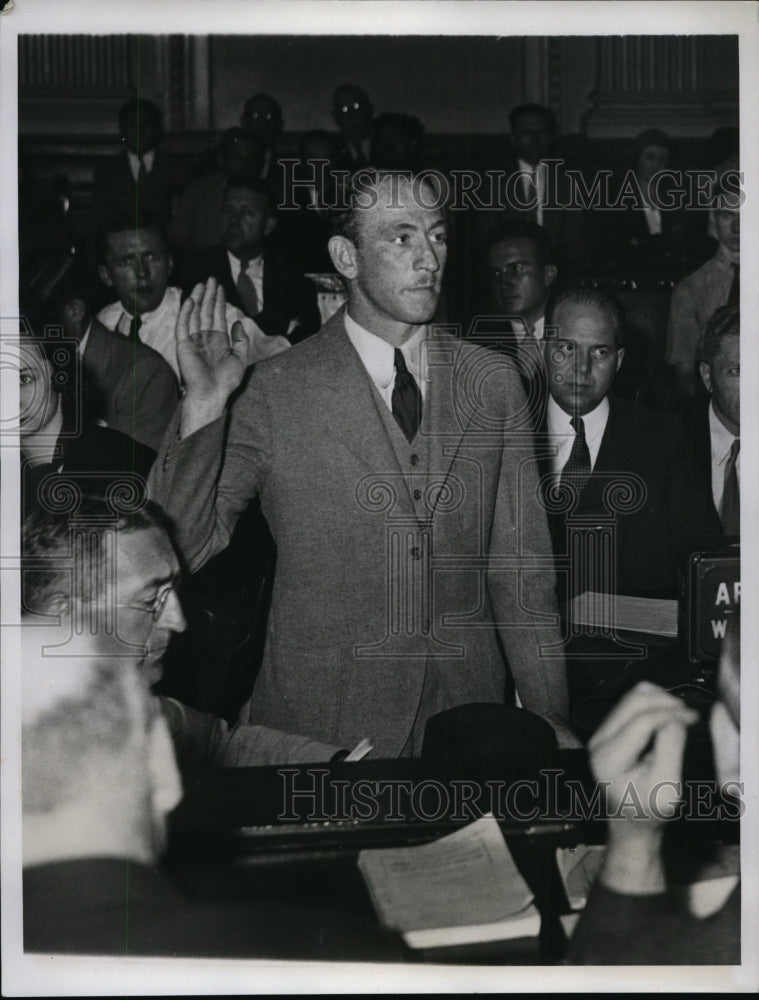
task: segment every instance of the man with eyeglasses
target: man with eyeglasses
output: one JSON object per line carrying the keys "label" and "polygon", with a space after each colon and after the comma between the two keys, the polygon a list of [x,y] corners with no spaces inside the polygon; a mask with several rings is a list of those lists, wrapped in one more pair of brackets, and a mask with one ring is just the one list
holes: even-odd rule
{"label": "man with eyeglasses", "polygon": [[332,102],[332,116],[339,130],[342,149],[340,166],[351,170],[366,166],[369,162],[371,133],[374,108],[369,98],[361,87],[351,84],[343,84],[334,91]]}
{"label": "man with eyeglasses", "polygon": [[290,271],[279,261],[269,238],[274,234],[277,224],[273,196],[268,184],[250,173],[240,172],[229,178],[224,192],[222,212],[222,243],[188,257],[182,274],[181,283],[185,293],[189,293],[196,284],[214,276],[224,288],[228,305],[241,311],[267,336],[285,338],[294,345],[319,330],[321,320],[314,285],[305,278]]}
{"label": "man with eyeglasses", "polygon": [[[23,543],[23,596],[25,610],[34,615],[56,615],[69,629],[72,656],[83,634],[113,636],[124,657],[136,664],[147,686],[154,686],[163,676],[162,660],[173,634],[185,631],[186,624],[177,591],[180,581],[180,564],[157,511],[150,506],[120,515],[106,499],[84,496],[74,515],[36,509],[25,521]],[[266,764],[323,761],[331,759],[341,748],[261,726],[243,725],[228,727],[224,721],[163,696],[159,700],[173,737],[180,766],[253,766]]]}
{"label": "man with eyeglasses", "polygon": [[[147,345],[162,355],[179,379],[174,331],[181,304],[182,294],[180,288],[168,285],[173,266],[173,259],[168,247],[165,233],[158,219],[150,215],[137,216],[133,212],[122,216],[116,216],[106,222],[100,238],[99,255],[101,261],[98,272],[102,281],[116,293],[117,300],[101,310],[96,318],[108,328]],[[284,337],[266,336],[254,321],[232,305],[227,305],[226,318],[230,327],[238,323],[248,343],[246,361],[250,365],[281,352],[291,346]]]}

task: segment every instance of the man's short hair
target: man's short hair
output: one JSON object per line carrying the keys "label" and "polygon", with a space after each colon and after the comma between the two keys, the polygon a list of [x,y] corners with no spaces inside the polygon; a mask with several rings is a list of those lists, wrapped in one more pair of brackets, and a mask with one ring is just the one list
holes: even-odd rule
{"label": "man's short hair", "polygon": [[[330,217],[332,235],[345,237],[358,246],[360,231],[360,219],[362,211],[366,210],[367,190],[376,188],[390,177],[408,180],[412,184],[419,179],[422,173],[408,169],[394,170],[371,167],[362,167],[345,180],[335,200],[335,206]],[[434,186],[434,174],[424,172],[423,183]],[[440,210],[446,213],[446,206],[440,198]]]}
{"label": "man's short hair", "polygon": [[645,130],[638,135],[634,142],[634,151],[636,156],[640,155],[647,147],[660,147],[671,151],[672,147],[672,140],[666,133],[659,129],[652,128]]}
{"label": "man's short hair", "polygon": [[104,780],[114,780],[110,767],[129,768],[133,762],[119,759],[141,719],[147,725],[145,693],[136,670],[125,666],[123,660],[115,658],[109,662],[40,656],[35,662],[25,663],[22,681],[22,809],[25,814],[46,813],[81,797],[98,795],[93,783],[99,776]]}
{"label": "man's short hair", "polygon": [[711,209],[716,212],[729,211],[737,211],[741,206],[741,194],[737,168],[733,170],[729,170],[718,177],[711,190],[710,205]]}
{"label": "man's short hair", "polygon": [[548,129],[552,134],[556,132],[556,119],[552,110],[542,105],[535,103],[525,103],[512,109],[509,115],[509,124],[511,132],[514,132],[519,118],[528,114],[533,115],[537,114],[542,116],[545,123]]}
{"label": "man's short hair", "polygon": [[231,189],[244,189],[263,196],[266,199],[270,214],[275,214],[276,206],[276,199],[270,184],[264,179],[257,176],[250,172],[244,171],[232,175],[226,182],[224,189],[224,195]]}
{"label": "man's short hair", "polygon": [[127,211],[118,211],[108,214],[99,228],[96,240],[96,252],[98,261],[105,262],[105,257],[107,250],[107,240],[110,235],[117,233],[150,229],[158,232],[164,245],[164,249],[168,253],[169,247],[167,234],[162,219],[154,212],[146,210],[141,212]]}
{"label": "man's short hair", "polygon": [[156,527],[167,529],[165,517],[158,507],[141,496],[120,498],[114,494],[110,500],[104,496],[84,493],[77,508],[76,520],[85,530],[81,538],[76,534],[70,513],[36,507],[27,514],[23,524],[21,571],[22,606],[26,612],[32,614],[56,613],[61,598],[68,603],[74,597],[91,604],[103,595],[102,589],[110,547],[115,533],[129,533]]}
{"label": "man's short hair", "polygon": [[546,229],[536,223],[525,220],[514,220],[502,224],[489,235],[484,245],[484,257],[495,246],[507,240],[528,239],[532,244],[539,266],[556,265],[556,256],[551,239]]}
{"label": "man's short hair", "polygon": [[740,308],[738,304],[722,306],[715,311],[707,323],[699,342],[698,360],[706,364],[711,368],[724,339],[728,336],[740,337]]}
{"label": "man's short hair", "polygon": [[126,122],[129,115],[134,112],[142,117],[152,117],[159,128],[162,127],[163,119],[163,115],[161,109],[152,100],[137,98],[133,98],[129,100],[120,108],[118,118],[120,131],[123,133],[126,126]]}
{"label": "man's short hair", "polygon": [[625,319],[624,311],[620,303],[612,296],[596,288],[588,287],[577,287],[565,290],[549,301],[546,313],[545,324],[546,330],[551,326],[557,326],[555,317],[559,308],[565,304],[571,304],[596,308],[603,312],[607,317],[613,328],[616,349],[623,347]]}
{"label": "man's short hair", "polygon": [[258,92],[246,100],[244,105],[242,118],[245,118],[256,101],[263,100],[269,103],[272,109],[277,126],[281,129],[283,122],[283,118],[281,106],[277,100],[269,94],[264,92]]}

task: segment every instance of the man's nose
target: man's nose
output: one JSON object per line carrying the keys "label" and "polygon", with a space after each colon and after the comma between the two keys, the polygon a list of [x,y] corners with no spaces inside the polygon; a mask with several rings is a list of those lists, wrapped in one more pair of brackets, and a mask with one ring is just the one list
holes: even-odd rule
{"label": "man's nose", "polygon": [[416,263],[418,268],[435,272],[439,269],[441,265],[432,242],[424,236],[419,246]]}
{"label": "man's nose", "polygon": [[135,266],[135,272],[138,277],[145,277],[149,275],[149,267],[147,259],[137,255]]}
{"label": "man's nose", "polygon": [[589,350],[584,351],[580,349],[577,353],[577,368],[579,373],[584,374],[588,373],[591,368],[591,358]]}
{"label": "man's nose", "polygon": [[164,607],[160,620],[162,627],[174,632],[180,633],[186,630],[187,623],[183,613],[180,601],[175,591],[172,591],[169,596]]}

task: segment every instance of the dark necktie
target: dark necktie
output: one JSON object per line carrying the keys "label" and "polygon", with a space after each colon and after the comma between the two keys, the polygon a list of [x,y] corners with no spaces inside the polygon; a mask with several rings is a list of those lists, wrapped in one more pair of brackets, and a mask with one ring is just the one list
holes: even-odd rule
{"label": "dark necktie", "polygon": [[736,464],[740,448],[740,438],[736,438],[731,447],[725,469],[723,494],[720,515],[724,533],[731,536],[738,536],[740,532],[740,498],[738,478]]}
{"label": "dark necktie", "polygon": [[580,495],[591,474],[591,466],[590,455],[586,440],[583,420],[579,417],[571,418],[571,424],[575,431],[575,437],[570,455],[561,474],[561,483],[562,487],[569,485]]}
{"label": "dark necktie", "polygon": [[422,404],[421,393],[417,384],[407,367],[403,354],[400,349],[395,349],[394,353],[395,381],[391,399],[393,416],[409,442],[413,440],[417,432],[421,420]]}
{"label": "dark necktie", "polygon": [[129,329],[128,339],[135,342],[140,342],[141,338],[140,339],[139,331],[142,325],[142,320],[140,316],[136,315],[131,319]]}
{"label": "dark necktie", "polygon": [[248,271],[250,261],[241,260],[239,273],[236,286],[245,313],[251,318],[256,316],[261,311],[255,285]]}
{"label": "dark necktie", "polygon": [[736,264],[732,264],[733,273],[733,277],[726,305],[738,305],[740,302],[740,267]]}

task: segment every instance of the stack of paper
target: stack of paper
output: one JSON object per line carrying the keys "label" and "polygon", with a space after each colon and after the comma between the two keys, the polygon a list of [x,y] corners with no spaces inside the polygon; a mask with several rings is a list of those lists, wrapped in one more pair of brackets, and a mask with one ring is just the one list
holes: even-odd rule
{"label": "stack of paper", "polygon": [[587,591],[572,599],[572,624],[608,630],[634,631],[669,637],[676,637],[678,633],[678,604],[677,600],[652,599]]}
{"label": "stack of paper", "polygon": [[358,863],[371,895],[378,915],[384,926],[400,932],[411,948],[427,948],[537,936],[540,929],[540,916],[533,903],[533,895],[516,867],[495,819],[489,815],[446,837],[427,845],[361,852]]}

